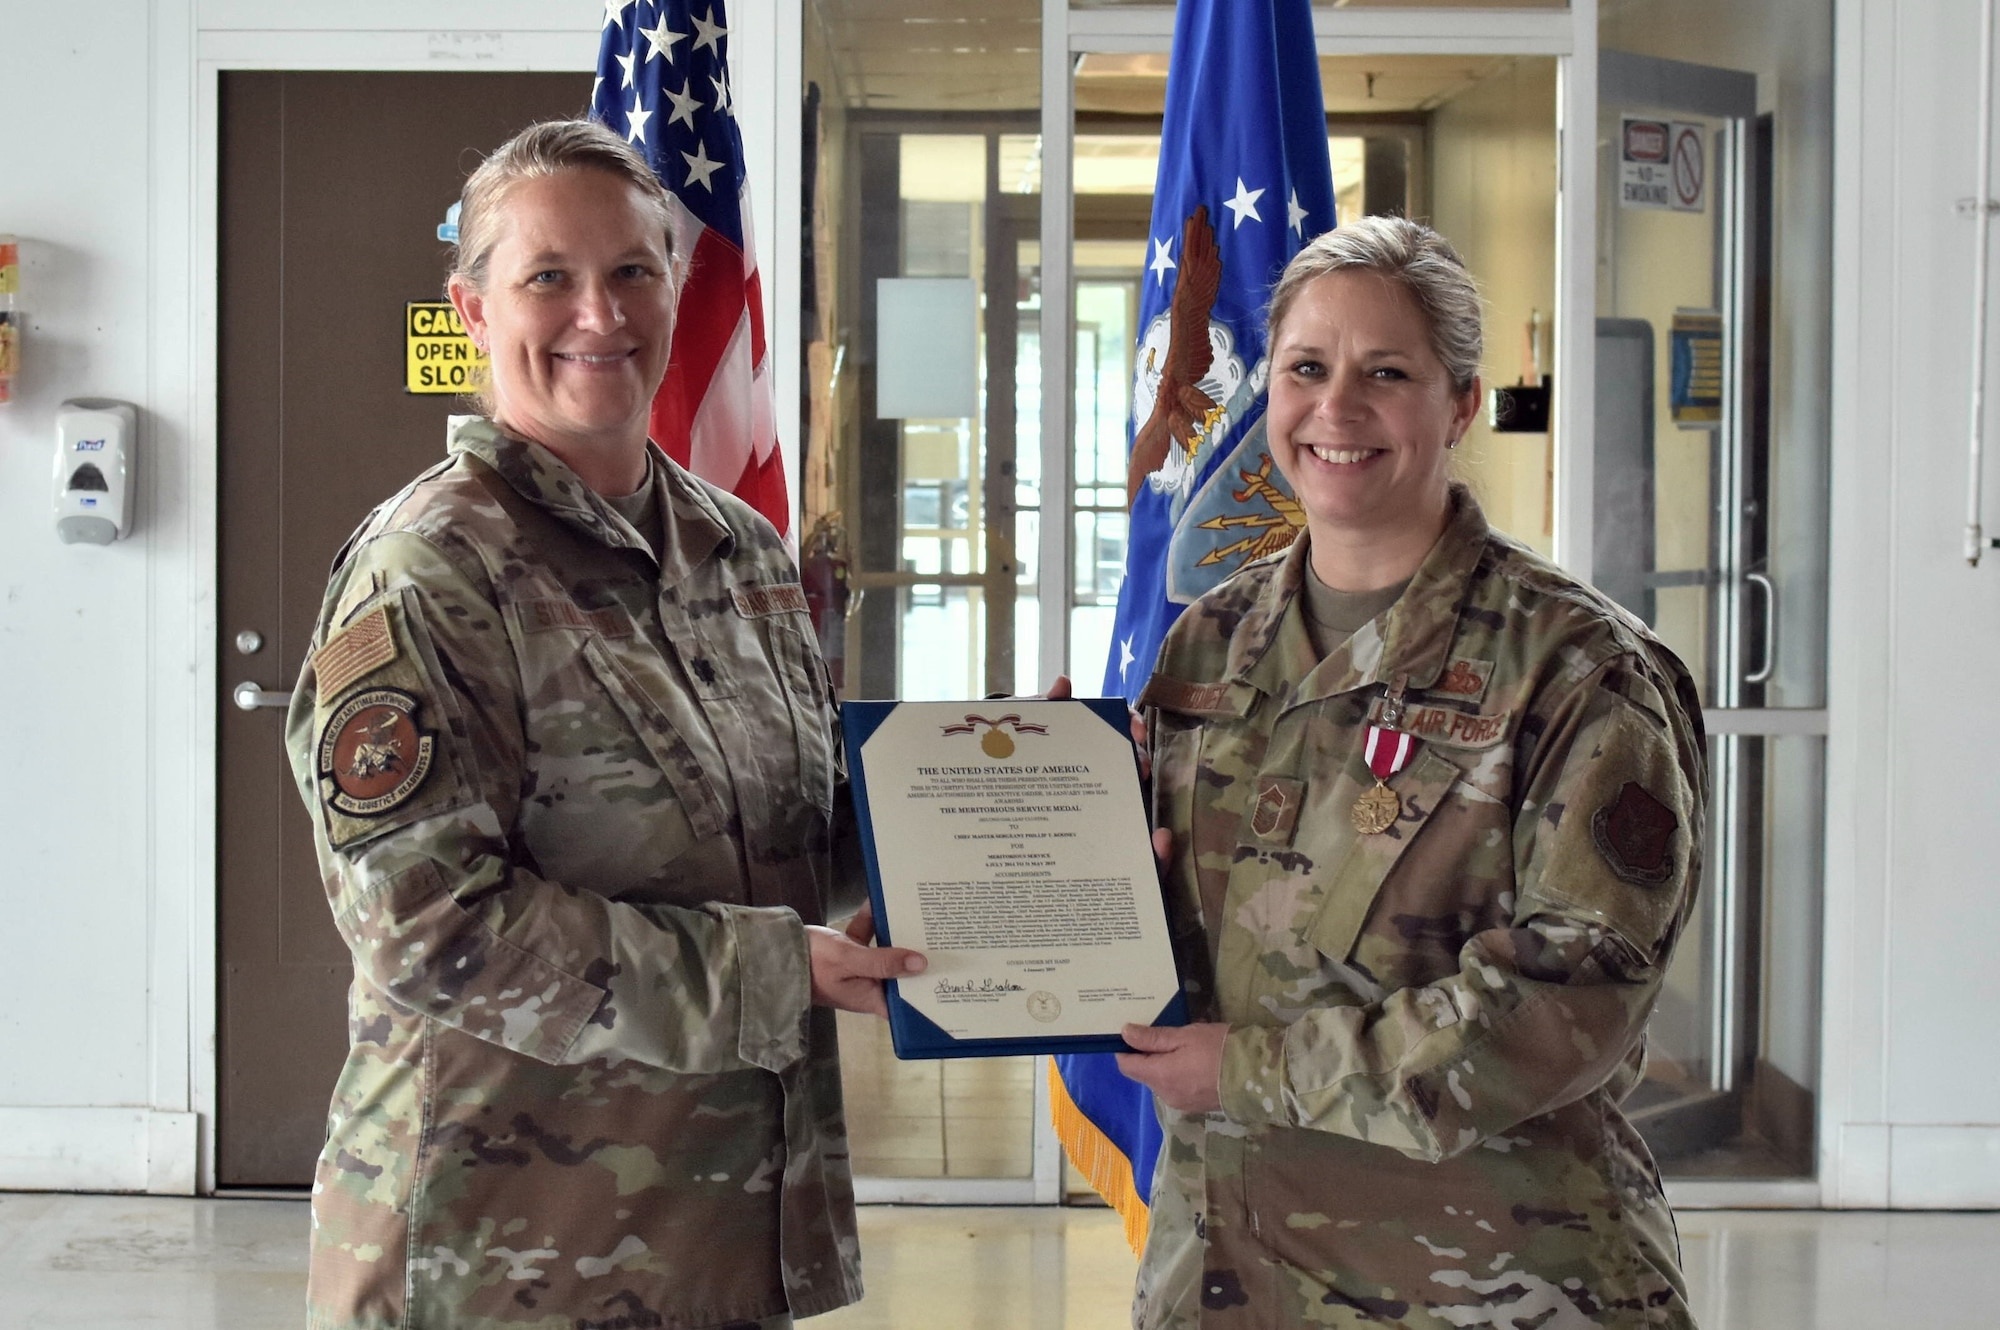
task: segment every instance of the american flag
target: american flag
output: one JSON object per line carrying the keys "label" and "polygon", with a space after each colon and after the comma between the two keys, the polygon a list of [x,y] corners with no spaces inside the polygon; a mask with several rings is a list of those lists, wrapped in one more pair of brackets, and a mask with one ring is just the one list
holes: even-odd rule
{"label": "american flag", "polygon": [[786,535],[790,511],[775,424],[775,398],[740,136],[726,61],[728,31],[724,4],[681,0],[606,0],[591,114],[642,151],[674,201],[674,240],[684,275],[670,364],[651,410],[650,436],[689,470],[746,500]]}

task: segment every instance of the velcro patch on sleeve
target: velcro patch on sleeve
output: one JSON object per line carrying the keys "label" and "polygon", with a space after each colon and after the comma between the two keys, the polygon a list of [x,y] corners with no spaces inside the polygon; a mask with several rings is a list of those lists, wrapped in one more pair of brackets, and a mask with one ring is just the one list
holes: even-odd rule
{"label": "velcro patch on sleeve", "polygon": [[749,586],[739,585],[731,589],[738,615],[748,618],[766,617],[786,613],[802,613],[807,611],[807,600],[801,585],[794,583]]}
{"label": "velcro patch on sleeve", "polygon": [[359,607],[382,590],[383,579],[380,569],[370,571],[367,576],[356,576],[349,583],[336,607],[331,621],[336,625],[345,625]]}
{"label": "velcro patch on sleeve", "polygon": [[1667,882],[1675,873],[1670,843],[1679,825],[1675,812],[1635,782],[1625,782],[1614,800],[1596,810],[1591,819],[1592,837],[1601,855],[1616,876],[1633,885],[1656,886]]}
{"label": "velcro patch on sleeve", "polygon": [[316,653],[313,661],[316,692],[322,697],[337,696],[358,680],[394,662],[398,655],[398,648],[390,626],[387,606],[378,606],[353,623],[335,632]]}

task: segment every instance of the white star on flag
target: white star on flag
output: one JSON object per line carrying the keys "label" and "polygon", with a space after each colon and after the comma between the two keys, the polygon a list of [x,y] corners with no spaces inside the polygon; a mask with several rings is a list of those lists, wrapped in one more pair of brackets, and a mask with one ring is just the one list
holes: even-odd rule
{"label": "white star on flag", "polygon": [[1255,205],[1266,189],[1259,189],[1252,191],[1247,189],[1240,175],[1236,183],[1236,193],[1234,197],[1225,201],[1225,206],[1229,208],[1234,216],[1232,229],[1238,229],[1246,217],[1262,222],[1261,216]]}
{"label": "white star on flag", "polygon": [[1290,229],[1303,235],[1302,223],[1308,215],[1308,211],[1299,204],[1296,188],[1291,192],[1288,206]]}
{"label": "white star on flag", "polygon": [[644,108],[639,98],[635,96],[634,105],[627,113],[628,125],[628,141],[646,142],[645,127],[647,121],[655,112]]}
{"label": "white star on flag", "polygon": [[673,44],[687,38],[688,34],[670,31],[664,11],[659,16],[656,26],[652,29],[641,29],[639,34],[645,37],[651,48],[646,59],[659,58],[671,64]]}
{"label": "white star on flag", "polygon": [[716,93],[714,108],[720,114],[731,114],[730,93],[725,78],[710,78]]}
{"label": "white star on flag", "polygon": [[707,158],[705,144],[698,142],[696,154],[681,153],[689,168],[689,185],[698,183],[705,189],[714,190],[709,178],[724,164]]}
{"label": "white star on flag", "polygon": [[605,19],[602,27],[608,27],[616,24],[623,31],[623,18],[622,11],[632,6],[635,0],[604,0]]}
{"label": "white star on flag", "polygon": [[1128,636],[1119,643],[1120,657],[1120,670],[1121,684],[1123,683],[1130,666],[1134,662],[1135,658],[1132,648],[1132,636]]}
{"label": "white star on flag", "polygon": [[1163,285],[1165,272],[1178,268],[1169,253],[1171,239],[1165,240],[1154,239],[1155,253],[1149,268],[1156,276],[1156,283]]}
{"label": "white star on flag", "polygon": [[669,120],[669,125],[676,123],[686,123],[692,130],[695,126],[694,114],[699,105],[698,99],[689,94],[686,84],[678,94],[663,85],[662,90],[673,107]]}
{"label": "white star on flag", "polygon": [[727,28],[713,22],[713,12],[711,8],[708,19],[700,18],[693,19],[698,32],[692,50],[699,50],[706,46],[719,53],[719,39],[727,34]]}
{"label": "white star on flag", "polygon": [[636,52],[627,52],[613,57],[622,70],[621,88],[629,88],[633,86],[636,60]]}

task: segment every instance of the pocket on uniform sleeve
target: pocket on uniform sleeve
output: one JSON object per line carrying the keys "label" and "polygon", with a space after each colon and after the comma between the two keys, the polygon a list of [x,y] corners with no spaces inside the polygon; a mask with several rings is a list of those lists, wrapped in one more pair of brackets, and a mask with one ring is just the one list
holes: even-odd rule
{"label": "pocket on uniform sleeve", "polygon": [[1643,956],[1656,957],[1675,933],[1699,868],[1701,804],[1680,767],[1672,734],[1650,713],[1620,701],[1590,745],[1588,756],[1572,756],[1575,769],[1564,771],[1552,803],[1559,802],[1563,811],[1552,835],[1544,830],[1523,883],[1523,912],[1543,905],[1560,914],[1606,925]]}

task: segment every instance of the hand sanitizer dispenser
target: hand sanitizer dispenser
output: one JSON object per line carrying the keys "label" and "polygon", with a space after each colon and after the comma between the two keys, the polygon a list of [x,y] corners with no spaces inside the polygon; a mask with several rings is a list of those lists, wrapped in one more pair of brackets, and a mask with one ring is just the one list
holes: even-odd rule
{"label": "hand sanitizer dispenser", "polygon": [[75,399],[63,402],[57,412],[57,448],[54,481],[56,533],[64,543],[110,544],[130,530],[132,453],[137,413],[130,404],[104,399]]}

